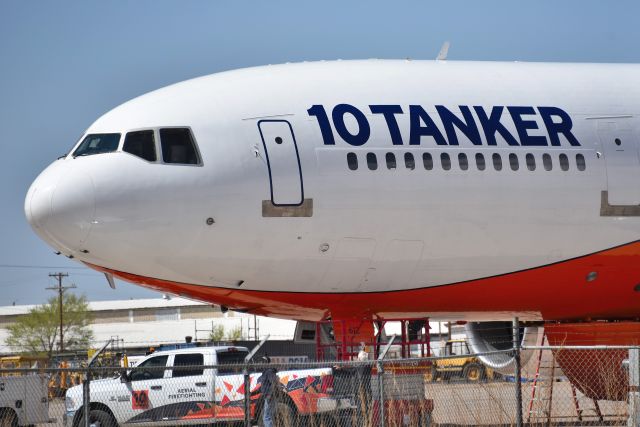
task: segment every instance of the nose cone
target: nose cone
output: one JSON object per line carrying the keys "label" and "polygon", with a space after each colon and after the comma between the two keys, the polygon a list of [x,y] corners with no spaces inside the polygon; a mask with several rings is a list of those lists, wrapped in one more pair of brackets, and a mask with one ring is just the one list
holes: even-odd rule
{"label": "nose cone", "polygon": [[82,249],[88,237],[95,215],[95,201],[94,186],[89,173],[68,161],[59,161],[47,168],[34,182],[28,192],[25,201],[25,214],[30,225],[39,236],[56,249],[66,254],[74,253]]}

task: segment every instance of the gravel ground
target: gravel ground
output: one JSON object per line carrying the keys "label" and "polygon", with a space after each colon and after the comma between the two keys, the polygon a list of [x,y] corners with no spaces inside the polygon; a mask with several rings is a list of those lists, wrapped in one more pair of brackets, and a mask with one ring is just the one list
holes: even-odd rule
{"label": "gravel ground", "polygon": [[[426,397],[434,402],[433,422],[442,425],[465,425],[474,426],[483,425],[490,426],[515,424],[516,405],[515,392],[515,384],[504,382],[472,383],[455,382],[426,383],[425,390]],[[565,381],[553,383],[552,421],[573,425],[602,425],[611,423],[597,423],[595,408],[593,402],[578,393],[578,400],[583,413],[583,422],[579,422],[574,404],[570,384]],[[544,417],[536,417],[536,413],[543,414],[548,406],[548,402],[545,398],[549,392],[549,388],[541,388],[538,397],[542,396],[533,406],[533,413],[529,417],[529,407],[532,389],[530,383],[522,386],[524,422],[543,425]],[[625,425],[627,406],[626,402],[599,401],[599,406],[606,420],[612,421],[616,420],[620,421],[617,425]],[[49,416],[56,419],[56,423],[46,425],[51,426],[62,426],[64,410],[64,400],[56,399],[50,402]]]}

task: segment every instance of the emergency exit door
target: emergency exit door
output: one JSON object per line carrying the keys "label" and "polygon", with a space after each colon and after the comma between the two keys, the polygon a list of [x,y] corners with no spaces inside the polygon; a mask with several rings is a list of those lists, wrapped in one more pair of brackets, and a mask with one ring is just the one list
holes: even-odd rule
{"label": "emergency exit door", "polygon": [[304,199],[303,180],[298,150],[293,130],[289,122],[285,120],[260,120],[258,125],[267,161],[270,182],[271,202],[277,206],[298,206],[302,204]]}
{"label": "emergency exit door", "polygon": [[598,123],[598,135],[603,148],[606,167],[608,198],[608,204],[628,206],[640,204],[640,161],[639,152],[640,144],[631,129],[629,119],[608,120],[604,119]]}

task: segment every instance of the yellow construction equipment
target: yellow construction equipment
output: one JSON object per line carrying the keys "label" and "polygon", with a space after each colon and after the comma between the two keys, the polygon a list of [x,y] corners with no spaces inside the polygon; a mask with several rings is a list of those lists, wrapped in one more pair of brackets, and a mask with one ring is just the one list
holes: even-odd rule
{"label": "yellow construction equipment", "polygon": [[[493,378],[493,371],[485,366],[478,358],[472,355],[467,343],[465,339],[453,339],[446,342],[442,356],[448,357],[434,360],[430,371],[426,375],[428,381],[445,380],[449,380],[453,378],[461,378],[471,382],[476,382],[481,380]],[[452,356],[461,356],[459,357],[450,357]]]}

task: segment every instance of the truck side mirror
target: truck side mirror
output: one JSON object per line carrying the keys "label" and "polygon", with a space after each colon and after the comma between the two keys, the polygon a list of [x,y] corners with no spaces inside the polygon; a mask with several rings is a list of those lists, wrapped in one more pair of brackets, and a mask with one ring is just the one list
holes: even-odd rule
{"label": "truck side mirror", "polygon": [[122,370],[120,373],[120,380],[123,384],[124,383],[130,382],[130,379],[127,373],[127,370]]}

